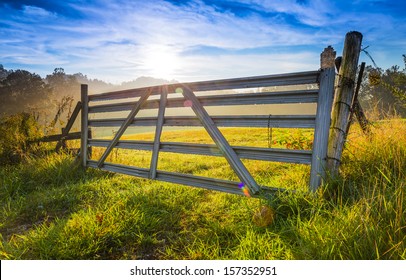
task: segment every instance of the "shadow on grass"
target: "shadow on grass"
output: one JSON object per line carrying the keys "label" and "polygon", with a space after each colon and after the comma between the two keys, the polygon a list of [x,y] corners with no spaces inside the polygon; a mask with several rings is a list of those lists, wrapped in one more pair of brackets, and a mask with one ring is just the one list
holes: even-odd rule
{"label": "shadow on grass", "polygon": [[17,166],[5,166],[1,167],[0,171],[2,179],[0,181],[1,186],[0,201],[3,211],[1,221],[0,234],[8,240],[13,234],[20,234],[34,227],[43,223],[48,224],[57,219],[64,218],[77,210],[80,205],[83,194],[83,185],[88,181],[104,178],[111,176],[102,172],[86,172],[75,162],[73,158],[65,154],[53,154],[43,159],[31,159],[24,163]]}

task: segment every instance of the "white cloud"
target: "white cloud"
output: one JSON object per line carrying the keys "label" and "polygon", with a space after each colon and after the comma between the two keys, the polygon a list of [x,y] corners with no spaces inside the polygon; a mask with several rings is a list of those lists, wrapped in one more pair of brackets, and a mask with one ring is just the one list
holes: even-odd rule
{"label": "white cloud", "polygon": [[247,4],[254,4],[258,6],[262,10],[269,12],[274,12],[286,14],[294,16],[299,22],[312,26],[321,27],[327,24],[330,19],[335,7],[332,1],[319,0],[315,0],[303,1],[299,2],[294,0],[240,0],[238,1]]}
{"label": "white cloud", "polygon": [[27,5],[25,6],[23,6],[22,12],[23,10],[23,15],[27,17],[31,17],[29,18],[33,20],[39,19],[37,18],[39,17],[43,18],[41,19],[42,21],[44,17],[47,18],[56,18],[56,16],[55,14],[44,9],[39,7]]}
{"label": "white cloud", "polygon": [[[313,0],[297,2],[293,1],[238,0],[237,2],[249,4],[258,11],[242,16],[208,5],[199,0],[193,1],[186,5],[176,6],[164,0],[148,1],[114,1],[106,0],[91,4],[68,4],[70,9],[76,9],[82,16],[75,19],[62,16],[38,7],[26,6],[21,10],[0,10],[6,17],[0,18],[0,22],[4,27],[0,31],[0,57],[2,63],[11,62],[29,66],[42,64],[51,67],[63,67],[68,71],[85,73],[90,77],[119,82],[145,75],[173,75],[169,77],[185,80],[262,74],[317,69],[319,54],[326,45],[341,46],[346,32],[353,30],[361,31],[364,35],[364,41],[372,46],[384,44],[381,39],[392,40],[392,45],[405,48],[405,40],[397,37],[400,31],[404,36],[406,27],[402,20],[396,20],[390,15],[364,11],[350,11],[343,13],[340,7],[330,1]],[[262,48],[271,49],[276,48],[283,51],[268,53],[254,51]],[[224,51],[217,53],[203,53],[209,47]],[[202,46],[199,53],[192,52]],[[163,69],[156,69],[165,63]],[[263,11],[268,13],[265,17]]]}

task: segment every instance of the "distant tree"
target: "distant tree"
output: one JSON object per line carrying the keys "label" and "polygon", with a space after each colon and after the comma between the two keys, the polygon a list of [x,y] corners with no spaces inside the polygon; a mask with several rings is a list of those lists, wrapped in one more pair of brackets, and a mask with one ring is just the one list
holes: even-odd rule
{"label": "distant tree", "polygon": [[50,103],[51,90],[47,84],[42,79],[39,75],[23,70],[15,70],[8,74],[6,78],[0,81],[0,94],[2,101],[0,104],[0,111],[9,114],[24,112],[31,112],[40,110],[49,107]]}
{"label": "distant tree", "polygon": [[0,64],[0,81],[4,80],[4,79],[12,72],[7,70],[2,66],[4,65]]}
{"label": "distant tree", "polygon": [[80,84],[87,84],[89,87],[89,91],[92,93],[99,93],[103,92],[110,91],[118,90],[118,87],[110,83],[107,83],[101,80],[97,79],[91,79],[89,78],[85,75],[81,73],[75,73],[77,74],[73,74],[76,78]]}
{"label": "distant tree", "polygon": [[178,81],[173,80],[171,81],[163,79],[159,79],[150,77],[141,76],[134,80],[128,82],[124,82],[120,85],[119,89],[127,89],[145,87],[153,86],[171,83],[175,83]]}
{"label": "distant tree", "polygon": [[80,93],[80,85],[75,75],[66,74],[63,68],[55,68],[53,73],[51,75],[47,75],[45,79],[48,84],[57,98],[59,100],[66,96],[74,97],[75,99],[79,99]]}
{"label": "distant tree", "polygon": [[381,115],[390,114],[395,112],[401,116],[406,118],[406,56],[403,55],[405,66],[402,71],[399,66],[393,66],[386,70],[375,68],[371,66],[367,66],[364,75],[360,95],[361,103],[368,108],[376,107],[377,106],[380,111]]}

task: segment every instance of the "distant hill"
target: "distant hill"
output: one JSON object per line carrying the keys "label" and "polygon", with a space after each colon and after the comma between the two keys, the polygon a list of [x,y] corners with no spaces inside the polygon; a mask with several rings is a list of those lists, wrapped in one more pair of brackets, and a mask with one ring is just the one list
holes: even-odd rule
{"label": "distant hill", "polygon": [[176,83],[179,81],[174,80],[168,81],[170,80],[161,79],[157,79],[152,77],[148,77],[142,76],[140,77],[139,77],[135,80],[128,82],[124,82],[119,86],[117,87],[121,90],[135,88],[139,88],[153,86],[172,83]]}
{"label": "distant hill", "polygon": [[80,84],[87,84],[89,87],[89,91],[91,94],[96,93],[100,93],[104,92],[122,90],[134,88],[140,88],[145,87],[165,84],[172,83],[178,82],[174,80],[169,81],[169,80],[153,78],[154,77],[144,77],[146,76],[139,77],[132,81],[124,82],[119,85],[108,83],[101,80],[95,79],[90,79],[85,75],[79,73],[74,75]]}

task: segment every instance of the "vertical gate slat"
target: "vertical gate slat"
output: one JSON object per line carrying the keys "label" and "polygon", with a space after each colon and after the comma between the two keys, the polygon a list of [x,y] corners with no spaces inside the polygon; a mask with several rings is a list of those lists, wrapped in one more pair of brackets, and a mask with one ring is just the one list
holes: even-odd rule
{"label": "vertical gate slat", "polygon": [[80,160],[83,167],[86,167],[87,163],[88,155],[87,143],[88,145],[88,101],[89,103],[88,94],[88,85],[82,83],[81,88],[81,103],[82,107],[81,116],[81,134],[82,132],[81,139]]}
{"label": "vertical gate slat", "polygon": [[158,158],[160,146],[160,139],[162,131],[164,121],[165,111],[167,100],[168,89],[165,85],[162,89],[161,96],[159,104],[159,108],[156,127],[153,149],[151,160],[150,170],[149,177],[151,179],[155,179],[156,177]]}
{"label": "vertical gate slat", "polygon": [[212,119],[202,105],[191,89],[185,86],[183,88],[183,94],[185,98],[191,101],[191,107],[215,143],[222,152],[234,171],[235,171],[240,180],[246,185],[251,193],[254,194],[258,193],[260,189],[256,182],[229,144],[220,131],[214,123]]}
{"label": "vertical gate slat", "polygon": [[135,105],[122,125],[119,129],[107,148],[102,156],[99,160],[97,164],[98,168],[102,167],[103,164],[106,159],[121,137],[124,133],[127,128],[132,122],[134,118],[137,114],[141,108],[141,107],[145,102],[148,98],[151,93],[151,90],[148,90],[148,91],[144,93]]}
{"label": "vertical gate slat", "polygon": [[333,100],[334,91],[335,69],[333,68],[322,69],[320,76],[320,85],[316,116],[316,122],[314,136],[313,149],[310,178],[310,189],[312,192],[316,191],[325,177],[329,130],[331,119],[331,111]]}

